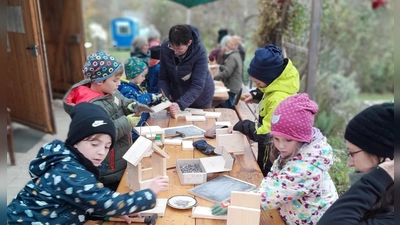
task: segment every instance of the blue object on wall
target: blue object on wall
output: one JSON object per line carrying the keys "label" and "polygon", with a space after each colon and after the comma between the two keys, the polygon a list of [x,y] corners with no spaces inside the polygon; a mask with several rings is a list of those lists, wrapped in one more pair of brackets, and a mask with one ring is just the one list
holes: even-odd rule
{"label": "blue object on wall", "polygon": [[139,27],[138,23],[134,20],[130,18],[124,17],[118,17],[120,18],[116,18],[112,19],[110,25],[111,39],[113,47],[119,49],[129,49],[131,48],[131,44],[134,38],[138,35],[139,31]]}

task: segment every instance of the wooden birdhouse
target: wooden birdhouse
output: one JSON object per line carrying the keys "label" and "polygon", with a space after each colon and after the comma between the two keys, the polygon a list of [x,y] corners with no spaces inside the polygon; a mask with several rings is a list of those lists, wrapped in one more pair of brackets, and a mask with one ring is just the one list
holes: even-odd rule
{"label": "wooden birdhouse", "polygon": [[[155,177],[159,175],[163,176],[167,178],[166,161],[170,157],[165,151],[160,148],[152,141],[140,135],[139,137],[124,155],[123,158],[128,162],[127,169],[126,184],[131,190],[136,191],[148,188],[151,182]],[[149,160],[151,160],[151,167],[145,168],[142,165],[142,159],[147,156],[150,156]]]}

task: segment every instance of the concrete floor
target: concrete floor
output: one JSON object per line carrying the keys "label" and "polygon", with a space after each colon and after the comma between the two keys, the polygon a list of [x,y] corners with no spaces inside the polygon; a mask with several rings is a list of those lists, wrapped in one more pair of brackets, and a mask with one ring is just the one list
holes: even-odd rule
{"label": "concrete floor", "polygon": [[[15,152],[16,166],[11,166],[8,156],[7,158],[7,206],[14,197],[26,184],[30,180],[30,176],[28,171],[28,167],[31,160],[35,158],[38,151],[43,144],[53,141],[54,139],[58,139],[64,141],[67,136],[69,124],[71,120],[68,114],[64,111],[61,99],[57,99],[52,102],[56,129],[57,133],[54,135],[48,134],[44,135],[42,139],[37,143],[29,150],[25,153]],[[13,128],[23,125],[17,123],[13,123]]]}

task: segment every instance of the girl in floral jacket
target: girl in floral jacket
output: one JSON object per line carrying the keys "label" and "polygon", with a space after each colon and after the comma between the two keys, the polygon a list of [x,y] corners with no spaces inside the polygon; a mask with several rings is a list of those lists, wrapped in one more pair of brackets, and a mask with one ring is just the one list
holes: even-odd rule
{"label": "girl in floral jacket", "polygon": [[313,127],[314,117],[318,110],[317,104],[309,99],[307,94],[297,94],[287,98],[280,103],[272,115],[271,124],[271,134],[273,137],[273,149],[279,154],[267,176],[264,178],[257,191],[261,196],[261,204],[264,209],[278,209],[282,217],[287,224],[294,225],[304,224],[315,225],[324,213],[338,197],[336,189],[332,180],[328,172],[333,163],[333,151],[326,139],[318,129]]}

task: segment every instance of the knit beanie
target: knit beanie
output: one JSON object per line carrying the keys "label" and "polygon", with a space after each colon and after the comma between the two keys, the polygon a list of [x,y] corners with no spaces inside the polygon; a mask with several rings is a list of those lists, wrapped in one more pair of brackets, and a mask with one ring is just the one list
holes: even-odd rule
{"label": "knit beanie", "polygon": [[112,149],[114,145],[116,136],[115,131],[116,133],[115,127],[113,121],[109,117],[105,110],[100,106],[96,105],[92,103],[83,102],[74,106],[71,111],[70,115],[72,120],[69,127],[69,131],[67,137],[66,142],[72,146],[86,138],[96,134],[107,134],[111,136],[112,143],[110,149]]}
{"label": "knit beanie", "polygon": [[113,75],[121,68],[122,64],[113,56],[107,53],[102,51],[99,51],[87,56],[85,64],[82,69],[84,75],[91,79],[92,82],[98,83],[104,80],[105,80]]}
{"label": "knit beanie", "polygon": [[160,59],[161,47],[162,46],[157,45],[150,48],[150,58],[153,59],[158,59],[158,60]]}
{"label": "knit beanie", "polygon": [[290,96],[285,99],[278,105],[273,114],[271,120],[271,135],[275,135],[282,136],[289,139],[301,142],[309,143],[312,138],[312,130],[314,122],[314,117],[318,110],[318,105],[314,101],[310,100],[307,94],[303,93],[301,94],[297,94]]}
{"label": "knit beanie", "polygon": [[141,59],[136,57],[132,57],[128,59],[127,60],[124,65],[125,73],[127,79],[133,79],[142,73],[147,67],[146,63]]}
{"label": "knit beanie", "polygon": [[281,49],[273,44],[269,44],[263,48],[258,48],[255,52],[254,56],[250,63],[248,70],[248,74],[253,77],[269,85],[283,72],[284,68],[284,62],[280,55],[281,55]]}
{"label": "knit beanie", "polygon": [[352,119],[351,119],[346,128],[344,137],[348,141],[359,147],[364,151],[379,157],[394,159],[394,103],[384,103],[382,104],[373,105],[363,110]]}
{"label": "knit beanie", "polygon": [[222,47],[226,47],[226,44],[227,40],[232,36],[229,35],[225,35],[221,40],[220,44]]}

